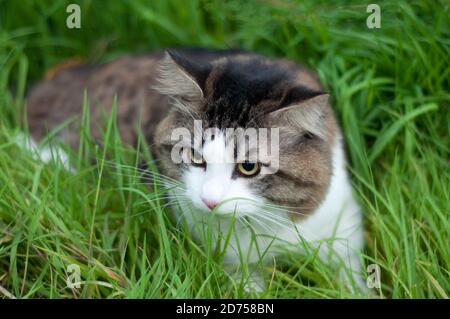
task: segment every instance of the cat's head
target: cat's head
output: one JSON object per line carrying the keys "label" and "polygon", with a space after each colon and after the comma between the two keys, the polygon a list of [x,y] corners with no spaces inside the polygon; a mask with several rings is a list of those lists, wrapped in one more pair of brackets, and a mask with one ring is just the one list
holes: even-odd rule
{"label": "cat's head", "polygon": [[[155,141],[155,150],[162,173],[184,183],[181,196],[185,197],[201,212],[208,213],[212,210],[219,215],[235,214],[239,216],[257,215],[266,208],[274,205],[285,207],[299,215],[313,212],[323,199],[329,186],[332,171],[331,150],[339,132],[327,96],[308,83],[307,73],[295,64],[266,58],[252,54],[232,54],[216,59],[182,54],[178,51],[168,51],[161,65],[160,83],[157,88],[159,92],[170,97],[172,108],[168,116],[158,125]],[[257,140],[245,137],[239,141],[243,130],[245,134],[257,131]],[[266,140],[262,139],[261,129],[265,129]]]}

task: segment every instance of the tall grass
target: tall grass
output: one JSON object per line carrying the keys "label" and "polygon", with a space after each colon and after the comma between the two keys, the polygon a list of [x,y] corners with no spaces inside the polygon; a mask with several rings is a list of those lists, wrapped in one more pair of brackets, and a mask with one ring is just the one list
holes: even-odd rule
{"label": "tall grass", "polygon": [[[306,64],[317,70],[332,98],[345,135],[354,187],[364,209],[367,247],[364,258],[366,264],[378,264],[381,270],[382,287],[375,292],[383,298],[448,298],[450,291],[450,226],[449,201],[450,193],[449,146],[450,124],[449,7],[445,2],[413,1],[379,2],[382,18],[381,29],[367,29],[366,3],[312,1],[118,1],[105,3],[98,1],[4,1],[0,3],[0,296],[29,298],[46,297],[130,298],[201,297],[229,298],[250,296],[292,298],[354,297],[336,278],[336,273],[312,255],[290,254],[265,271],[272,279],[266,291],[260,294],[249,294],[225,272],[217,256],[191,239],[188,231],[171,220],[164,202],[158,199],[165,192],[155,184],[152,191],[140,182],[139,171],[122,165],[135,166],[142,156],[151,164],[151,153],[142,138],[138,151],[122,144],[115,128],[114,115],[106,121],[102,147],[93,142],[86,127],[81,135],[80,148],[70,156],[77,173],[70,173],[59,163],[43,164],[15,143],[14,136],[27,128],[22,124],[26,90],[56,63],[75,57],[96,62],[106,61],[123,54],[170,46],[244,47],[270,56],[284,56]],[[79,2],[82,12],[81,29],[67,29],[66,5]],[[67,268],[69,264],[79,264],[84,282],[80,289],[66,288]]]}

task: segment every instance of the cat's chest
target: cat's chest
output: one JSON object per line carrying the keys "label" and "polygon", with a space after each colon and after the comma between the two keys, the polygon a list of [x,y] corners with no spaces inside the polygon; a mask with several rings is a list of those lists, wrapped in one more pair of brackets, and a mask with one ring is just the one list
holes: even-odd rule
{"label": "cat's chest", "polygon": [[277,255],[285,249],[287,245],[291,245],[300,241],[297,224],[293,222],[288,223],[284,222],[269,221],[262,218],[257,222],[258,217],[254,218],[248,218],[218,217],[207,213],[195,211],[190,204],[176,205],[172,205],[172,211],[178,226],[180,226],[184,223],[193,238],[204,247],[211,250],[212,253],[216,252],[223,253],[225,264],[234,264],[244,260],[249,263],[255,263],[263,259]]}

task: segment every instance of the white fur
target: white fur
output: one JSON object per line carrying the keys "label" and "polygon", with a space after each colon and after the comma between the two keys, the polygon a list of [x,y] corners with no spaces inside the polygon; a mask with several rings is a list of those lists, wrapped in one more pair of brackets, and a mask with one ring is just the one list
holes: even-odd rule
{"label": "white fur", "polygon": [[[217,249],[216,242],[222,250],[225,240],[218,240],[225,238],[232,224],[233,232],[225,252],[224,263],[236,268],[244,263],[249,264],[268,261],[286,249],[297,249],[304,252],[302,242],[306,241],[313,247],[319,247],[319,257],[336,265],[341,263],[349,269],[358,285],[362,287],[363,282],[359,274],[360,270],[359,253],[363,246],[362,218],[360,209],[354,198],[345,166],[345,159],[340,139],[333,147],[333,172],[330,185],[325,199],[313,213],[295,223],[289,220],[287,213],[279,210],[263,208],[279,218],[275,221],[269,220],[261,214],[261,207],[267,201],[253,192],[249,185],[249,178],[232,178],[234,166],[229,159],[231,152],[226,149],[223,135],[219,135],[212,141],[205,143],[202,153],[207,164],[206,169],[192,166],[184,173],[183,180],[187,191],[176,190],[175,193],[180,196],[188,196],[194,207],[183,206],[182,211],[175,210],[179,216],[183,216],[198,240],[207,240],[208,229],[213,238],[213,249]],[[260,278],[260,272],[256,271],[251,278],[247,288],[263,289],[264,285]],[[202,198],[222,203],[212,211],[203,203]],[[254,231],[249,231],[248,222],[252,225]],[[345,280],[349,278],[341,271]]]}
{"label": "white fur", "polygon": [[30,137],[28,137],[21,133],[20,133],[15,136],[15,141],[17,145],[31,152],[34,159],[39,160],[45,163],[49,163],[53,161],[61,163],[65,169],[71,172],[75,172],[74,168],[70,166],[69,158],[66,152],[60,147],[56,145],[52,144],[39,145]]}
{"label": "white fur", "polygon": [[206,171],[200,167],[193,167],[184,174],[184,181],[187,186],[188,194],[187,194],[196,207],[206,211],[210,211],[208,207],[203,203],[202,198],[222,203],[216,208],[215,213],[221,215],[230,215],[234,213],[239,214],[251,213],[254,210],[252,204],[247,201],[241,200],[232,200],[236,198],[244,198],[257,201],[258,197],[254,195],[247,185],[246,179],[232,179],[232,174],[234,167],[232,156],[229,151],[225,149],[225,139],[222,134],[215,137],[214,141],[206,144],[203,148],[203,158],[208,163]]}

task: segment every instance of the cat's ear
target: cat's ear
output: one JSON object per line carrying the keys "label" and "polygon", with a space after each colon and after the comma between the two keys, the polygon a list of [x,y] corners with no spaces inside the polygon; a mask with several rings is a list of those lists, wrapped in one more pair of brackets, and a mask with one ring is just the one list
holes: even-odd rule
{"label": "cat's ear", "polygon": [[209,62],[205,61],[195,61],[187,57],[175,50],[167,50],[159,68],[159,85],[155,86],[155,87],[161,94],[168,95],[172,97],[195,102],[203,98],[204,94],[204,89],[206,80],[211,70],[211,66]]}
{"label": "cat's ear", "polygon": [[329,103],[329,94],[318,92],[314,93],[311,93],[310,97],[301,100],[297,102],[293,102],[287,106],[272,112],[267,115],[268,120],[271,125],[288,126],[302,132],[308,132],[319,137],[324,138],[326,137],[326,124],[324,118],[325,118]]}

